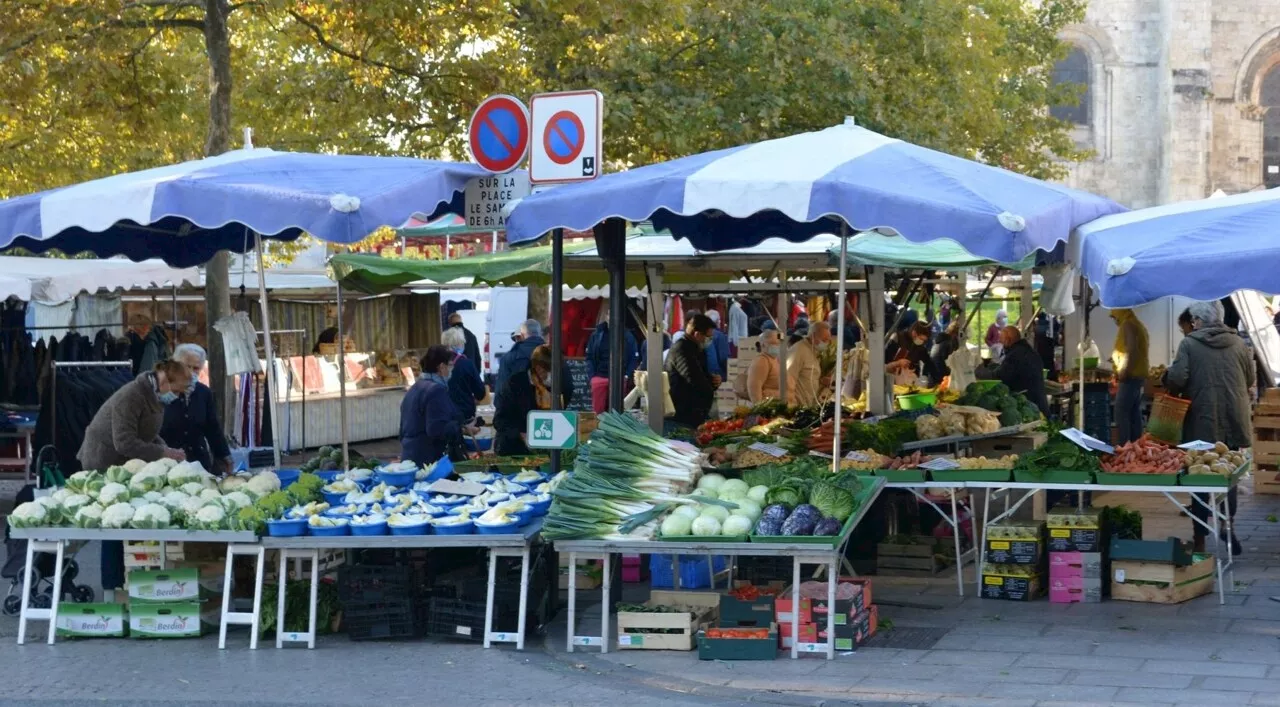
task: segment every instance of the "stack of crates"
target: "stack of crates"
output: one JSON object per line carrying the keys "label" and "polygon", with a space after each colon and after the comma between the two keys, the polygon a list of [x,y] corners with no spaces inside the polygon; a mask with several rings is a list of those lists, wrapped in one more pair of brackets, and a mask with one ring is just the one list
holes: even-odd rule
{"label": "stack of crates", "polygon": [[1102,511],[1092,509],[1081,511],[1067,507],[1051,509],[1047,518],[1049,553],[1049,599],[1051,603],[1099,603],[1109,588],[1108,575],[1108,534]]}
{"label": "stack of crates", "polygon": [[1113,410],[1109,383],[1085,383],[1083,395],[1084,417],[1084,432],[1092,437],[1109,443],[1112,438],[1111,434]]}
{"label": "stack of crates", "polygon": [[985,563],[982,567],[982,597],[1019,601],[1027,601],[1038,596],[1045,587],[1043,570],[1045,562],[1044,522],[1005,520],[988,527],[986,534]]}
{"label": "stack of crates", "polygon": [[1268,388],[1253,413],[1254,443],[1254,491],[1258,493],[1280,494],[1280,389]]}
{"label": "stack of crates", "polygon": [[343,626],[351,640],[397,639],[410,638],[421,635],[421,627],[414,610],[414,597],[418,582],[412,567],[404,565],[350,564],[339,570],[338,592],[343,608]]}

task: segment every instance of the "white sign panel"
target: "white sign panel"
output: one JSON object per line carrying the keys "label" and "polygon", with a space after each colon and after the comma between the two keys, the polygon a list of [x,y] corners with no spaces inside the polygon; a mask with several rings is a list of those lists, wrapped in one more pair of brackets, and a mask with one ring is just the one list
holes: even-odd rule
{"label": "white sign panel", "polygon": [[531,114],[529,180],[535,184],[589,181],[600,176],[602,158],[603,96],[599,91],[587,90],[534,95],[531,100]]}
{"label": "white sign panel", "polygon": [[465,214],[467,227],[488,231],[505,230],[505,222],[504,209],[512,202],[528,196],[530,189],[528,174],[520,171],[475,178],[468,181],[465,190]]}

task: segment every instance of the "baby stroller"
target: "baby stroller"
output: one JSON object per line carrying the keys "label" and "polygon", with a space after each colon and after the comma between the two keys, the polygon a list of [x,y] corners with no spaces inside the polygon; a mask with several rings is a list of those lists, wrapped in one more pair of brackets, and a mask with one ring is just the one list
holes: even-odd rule
{"label": "baby stroller", "polygon": [[[7,616],[17,616],[21,609],[21,596],[28,540],[11,538],[7,524],[5,530],[6,561],[0,569],[0,577],[11,581],[0,611]],[[33,608],[51,608],[52,602],[56,555],[42,552],[34,554],[29,605]],[[42,449],[35,462],[38,469],[36,485],[29,484],[23,487],[16,496],[15,505],[34,500],[37,488],[44,490],[60,486],[63,479],[54,447],[48,446]],[[63,569],[60,596],[78,603],[94,602],[95,592],[91,586],[74,584],[79,570],[75,556],[84,543],[74,543],[69,549],[69,556],[64,555],[65,565]]]}

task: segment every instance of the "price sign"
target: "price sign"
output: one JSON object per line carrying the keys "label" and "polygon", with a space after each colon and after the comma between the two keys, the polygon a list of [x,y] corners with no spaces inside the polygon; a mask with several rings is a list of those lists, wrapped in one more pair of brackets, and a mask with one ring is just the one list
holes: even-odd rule
{"label": "price sign", "polygon": [[749,449],[762,452],[776,458],[780,458],[785,456],[789,453],[784,449],[777,446],[761,442],[751,444]]}
{"label": "price sign", "polygon": [[1178,445],[1178,448],[1190,451],[1212,451],[1216,446],[1212,443],[1198,440]]}
{"label": "price sign", "polygon": [[812,456],[827,459],[832,459],[832,455],[815,450],[811,450],[808,455]]}
{"label": "price sign", "polygon": [[1125,583],[1126,579],[1125,569],[1116,569],[1114,574],[1114,578],[1117,583]]}
{"label": "price sign", "polygon": [[865,453],[860,451],[851,451],[844,456],[846,460],[857,462],[868,462],[873,461],[871,457]]}
{"label": "price sign", "polygon": [[926,469],[932,471],[943,471],[956,469],[960,467],[959,463],[953,459],[941,458],[937,458],[925,463],[918,465],[918,468]]}
{"label": "price sign", "polygon": [[1101,452],[1109,454],[1115,452],[1113,447],[1075,428],[1071,428],[1061,431],[1061,434],[1077,445],[1087,450]]}

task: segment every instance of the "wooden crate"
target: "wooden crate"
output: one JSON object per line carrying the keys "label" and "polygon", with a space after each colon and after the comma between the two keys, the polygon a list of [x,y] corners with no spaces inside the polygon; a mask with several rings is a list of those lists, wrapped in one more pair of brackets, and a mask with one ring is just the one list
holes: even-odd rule
{"label": "wooden crate", "polygon": [[1252,473],[1254,481],[1254,492],[1265,494],[1280,494],[1280,471],[1274,465],[1267,467],[1260,465],[1256,465]]}
{"label": "wooden crate", "polygon": [[1266,399],[1255,408],[1253,416],[1253,423],[1255,443],[1254,448],[1254,458],[1257,463],[1265,465],[1275,465],[1280,464],[1280,401],[1273,402]]}
{"label": "wooden crate", "polygon": [[1201,555],[1192,565],[1177,568],[1174,564],[1113,560],[1112,565],[1111,597],[1116,600],[1168,604],[1180,603],[1212,591],[1216,574],[1215,560],[1212,555]]}
{"label": "wooden crate", "polygon": [[947,557],[955,551],[950,541],[927,536],[913,536],[914,543],[900,543],[882,542],[877,545],[877,574],[913,577],[931,577],[951,567],[954,559]]}
{"label": "wooden crate", "polygon": [[971,443],[969,456],[976,457],[998,458],[1011,454],[1023,455],[1030,452],[1047,442],[1047,433],[1039,432],[1026,432],[997,438],[975,440]]}
{"label": "wooden crate", "polygon": [[[696,646],[696,635],[701,628],[714,623],[721,598],[719,593],[654,590],[646,606],[688,606],[695,613],[654,613],[621,611],[617,613],[618,647],[622,649],[673,650],[692,651]],[[644,630],[674,630],[680,633],[646,633]]]}
{"label": "wooden crate", "polygon": [[[124,543],[124,559],[126,569],[162,568],[160,543],[155,541],[129,541]],[[164,560],[172,566],[172,563],[184,560],[184,547],[182,542],[168,542],[165,547]]]}

